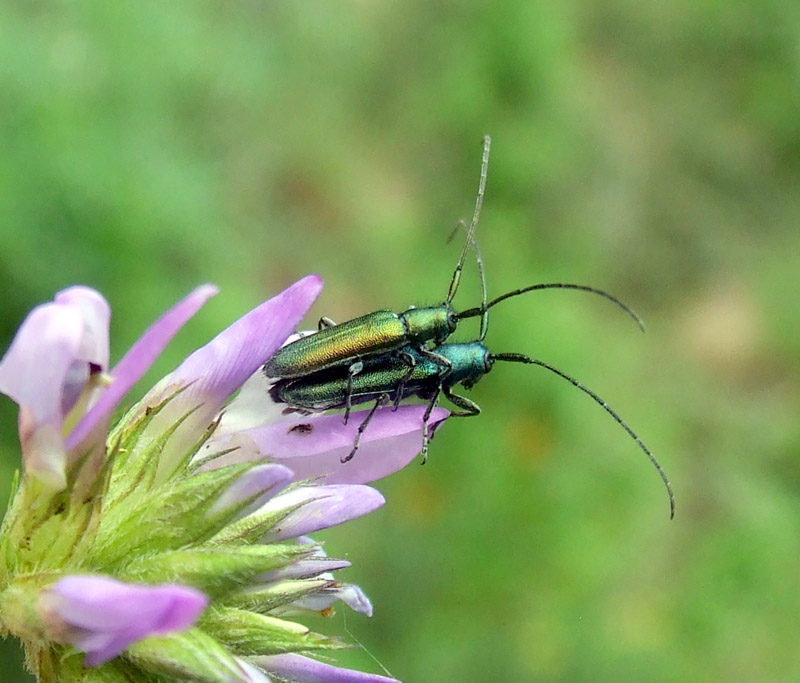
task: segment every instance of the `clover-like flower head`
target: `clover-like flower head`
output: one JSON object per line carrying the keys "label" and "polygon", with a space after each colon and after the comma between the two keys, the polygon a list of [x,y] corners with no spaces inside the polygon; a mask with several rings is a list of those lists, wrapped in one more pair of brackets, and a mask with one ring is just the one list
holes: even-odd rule
{"label": "clover-like flower head", "polygon": [[[360,420],[356,412],[345,426],[340,416],[312,415],[290,418],[271,402],[261,367],[291,335],[322,289],[321,278],[310,275],[239,319],[165,377],[115,423],[111,422],[123,399],[185,323],[217,292],[211,285],[198,288],[154,323],[113,369],[109,365],[109,306],[100,294],[86,287],[72,287],[30,312],[0,364],[0,390],[18,403],[23,472],[16,480],[0,533],[0,630],[18,636],[26,647],[28,667],[42,680],[75,681],[271,681],[374,683],[393,679],[338,668],[305,655],[345,647],[338,639],[316,633],[286,617],[313,612],[328,614],[337,600],[369,616],[373,608],[361,588],[337,581],[331,573],[350,564],[327,556],[308,535],[373,511],[384,503],[381,493],[366,484],[404,467],[418,453],[424,405],[378,411],[365,434],[356,458],[342,465],[341,458],[351,450]],[[442,423],[448,412],[436,408],[431,423]]]}

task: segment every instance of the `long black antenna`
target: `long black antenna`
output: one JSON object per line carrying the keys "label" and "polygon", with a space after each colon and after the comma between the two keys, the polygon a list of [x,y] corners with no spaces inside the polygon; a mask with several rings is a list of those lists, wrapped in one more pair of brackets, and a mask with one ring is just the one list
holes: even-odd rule
{"label": "long black antenna", "polygon": [[478,222],[484,198],[488,171],[488,166],[491,143],[491,137],[487,135],[483,137],[483,152],[478,193],[472,221],[470,224],[466,241],[459,261],[452,278],[446,301],[446,303],[451,303],[457,291],[461,277],[461,273],[463,269],[469,249],[474,243],[474,235]]}
{"label": "long black antenna", "polygon": [[458,314],[458,318],[461,319],[483,315],[488,309],[505,300],[532,291],[551,289],[568,289],[582,291],[598,295],[614,303],[632,318],[644,333],[645,327],[643,321],[630,307],[614,296],[603,290],[589,286],[569,283],[544,283],[529,286],[508,292],[496,298],[484,306],[470,308]]}
{"label": "long black antenna", "polygon": [[502,353],[500,354],[491,354],[491,359],[496,360],[537,365],[546,368],[569,382],[577,388],[587,394],[607,412],[630,436],[647,456],[658,472],[668,492],[670,509],[670,519],[674,518],[675,512],[675,499],[671,484],[663,468],[649,449],[640,438],[627,424],[614,409],[610,407],[604,399],[583,384],[548,363],[519,354],[513,353]]}

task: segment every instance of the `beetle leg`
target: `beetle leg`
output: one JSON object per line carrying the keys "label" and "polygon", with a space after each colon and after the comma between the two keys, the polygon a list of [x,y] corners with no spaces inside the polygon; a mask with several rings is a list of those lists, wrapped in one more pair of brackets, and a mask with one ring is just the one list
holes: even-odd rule
{"label": "beetle leg", "polygon": [[441,368],[439,375],[440,381],[445,379],[452,371],[452,362],[446,357],[424,347],[420,347],[418,350],[423,355],[429,358]]}
{"label": "beetle leg", "polygon": [[481,411],[480,405],[469,399],[452,393],[451,389],[444,387],[443,392],[445,395],[453,404],[462,409],[461,411],[455,411],[451,412],[451,415],[457,417],[466,417],[478,415]]}
{"label": "beetle leg", "polygon": [[333,320],[324,316],[319,319],[318,325],[318,331],[326,328],[335,326],[337,324]]}
{"label": "beetle leg", "polygon": [[348,455],[341,458],[339,462],[345,463],[352,459],[359,448],[361,439],[364,431],[378,409],[386,404],[390,398],[389,394],[384,393],[379,396],[371,410],[358,428],[353,448]]}
{"label": "beetle leg", "polygon": [[299,414],[304,416],[313,414],[313,411],[298,407],[292,407],[290,406],[283,409],[282,412],[283,415]]}
{"label": "beetle leg", "polygon": [[399,408],[399,404],[403,397],[403,390],[406,384],[413,374],[416,367],[416,361],[412,355],[405,351],[399,351],[398,356],[408,363],[409,367],[406,373],[398,383],[393,407],[392,410],[395,411]]}
{"label": "beetle leg", "polygon": [[352,406],[352,401],[351,401],[353,386],[353,378],[362,371],[364,366],[362,361],[357,361],[348,367],[348,376],[345,401],[344,425],[347,425]]}
{"label": "beetle leg", "polygon": [[421,452],[422,460],[421,464],[425,464],[427,460],[428,445],[430,440],[429,421],[433,410],[437,403],[443,388],[441,384],[438,385],[434,393],[423,416],[423,425],[422,447]]}

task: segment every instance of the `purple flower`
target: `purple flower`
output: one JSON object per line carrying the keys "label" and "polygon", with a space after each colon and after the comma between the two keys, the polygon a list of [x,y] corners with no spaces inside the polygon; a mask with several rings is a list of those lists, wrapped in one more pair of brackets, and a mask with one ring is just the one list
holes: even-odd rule
{"label": "purple flower", "polygon": [[[300,420],[281,415],[283,406],[274,406],[269,397],[267,379],[259,369],[285,342],[303,317],[321,289],[322,281],[316,276],[309,276],[243,317],[221,333],[208,344],[195,352],[174,372],[155,387],[141,404],[151,405],[179,390],[184,389],[154,420],[148,431],[159,434],[177,418],[191,413],[162,450],[162,471],[173,463],[196,438],[196,434],[217,417],[221,422],[198,456],[204,459],[222,451],[231,451],[209,466],[216,467],[237,462],[262,461],[265,457],[283,464],[293,471],[295,480],[323,479],[328,483],[367,483],[389,475],[406,466],[419,452],[422,418],[427,406],[404,406],[396,411],[386,409],[378,412],[365,432],[357,457],[343,466],[340,460],[352,448],[357,429],[368,411],[353,412],[347,426],[343,425],[341,416],[312,415]],[[437,407],[432,413],[431,424],[434,431],[450,413]],[[311,429],[294,429],[298,424],[311,425]],[[238,391],[236,397],[220,412],[232,395]]]}
{"label": "purple flower", "polygon": [[296,488],[286,493],[281,494],[265,503],[259,511],[260,514],[287,509],[292,510],[266,536],[272,541],[291,539],[340,524],[371,512],[384,504],[385,500],[377,490],[361,485],[329,485]]}
{"label": "purple flower", "polygon": [[85,665],[92,667],[116,657],[131,644],[146,637],[183,630],[194,624],[207,605],[208,599],[203,593],[187,586],[175,585],[146,586],[129,584],[105,577],[74,575],[62,579],[42,593],[39,603],[46,623],[55,640],[73,646],[86,653]]}
{"label": "purple flower", "polygon": [[256,658],[255,662],[261,669],[290,681],[298,683],[398,683],[395,679],[387,677],[339,668],[296,654],[283,654]]}
{"label": "purple flower", "polygon": [[[40,305],[27,316],[0,365],[0,390],[20,405],[20,439],[26,473],[56,492],[67,486],[67,467],[88,450],[103,444],[105,430],[113,412],[128,390],[149,368],[175,334],[217,290],[207,285],[197,289],[155,323],[108,376],[109,336],[110,309],[100,293],[85,287],[73,287],[57,294],[53,303]],[[92,407],[84,413],[81,398]]]}
{"label": "purple flower", "polygon": [[[262,366],[292,334],[322,289],[321,278],[310,275],[239,319],[165,377],[113,426],[110,420],[131,387],[146,372],[174,335],[217,290],[209,284],[199,288],[157,320],[114,368],[109,369],[109,306],[97,292],[81,286],[66,290],[29,314],[0,364],[0,390],[18,402],[24,472],[0,532],[0,630],[21,637],[34,671],[56,677],[114,660],[115,671],[132,681],[169,678],[178,670],[185,679],[252,681],[331,681],[375,683],[393,680],[350,671],[287,653],[340,648],[341,643],[283,618],[288,614],[330,613],[336,601],[370,616],[372,605],[360,587],[335,580],[332,574],[351,563],[327,556],[307,535],[372,512],[384,503],[383,495],[365,484],[404,467],[419,452],[424,405],[379,410],[365,432],[357,456],[343,465],[366,411],[355,412],[346,426],[339,415],[286,416],[271,400]],[[430,426],[440,425],[449,412],[436,408]]]}

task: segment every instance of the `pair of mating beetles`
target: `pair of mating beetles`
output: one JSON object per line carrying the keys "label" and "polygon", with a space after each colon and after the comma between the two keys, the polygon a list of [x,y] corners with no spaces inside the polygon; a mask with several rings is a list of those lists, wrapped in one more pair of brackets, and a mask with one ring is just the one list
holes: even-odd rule
{"label": "pair of mating beetles", "polygon": [[[501,301],[530,291],[559,288],[579,290],[599,295],[618,305],[643,328],[641,320],[630,308],[608,293],[588,286],[564,283],[537,284],[509,292],[489,302],[483,265],[475,234],[484,198],[491,139],[487,136],[484,143],[478,194],[472,220],[468,227],[467,237],[444,303],[434,307],[412,307],[402,313],[382,310],[339,324],[323,317],[316,333],[299,339],[283,347],[263,366],[264,375],[275,380],[269,391],[275,402],[288,405],[285,412],[313,412],[344,408],[344,420],[346,424],[353,405],[374,401],[374,405],[359,426],[352,450],[341,460],[346,463],[356,455],[363,434],[378,409],[392,403],[395,409],[405,398],[416,397],[428,402],[423,418],[422,454],[424,462],[430,438],[429,423],[432,412],[442,394],[459,409],[450,414],[461,417],[478,415],[481,408],[474,402],[452,392],[459,383],[469,390],[490,370],[496,360],[538,365],[555,373],[591,397],[631,436],[655,466],[668,491],[671,518],[675,510],[674,496],[667,476],[649,449],[620,416],[599,396],[576,380],[545,362],[517,353],[492,353],[485,345],[489,309]],[[483,294],[481,305],[459,313],[452,306],[470,247],[475,250]],[[475,342],[445,343],[462,319],[481,316],[480,336]]]}

